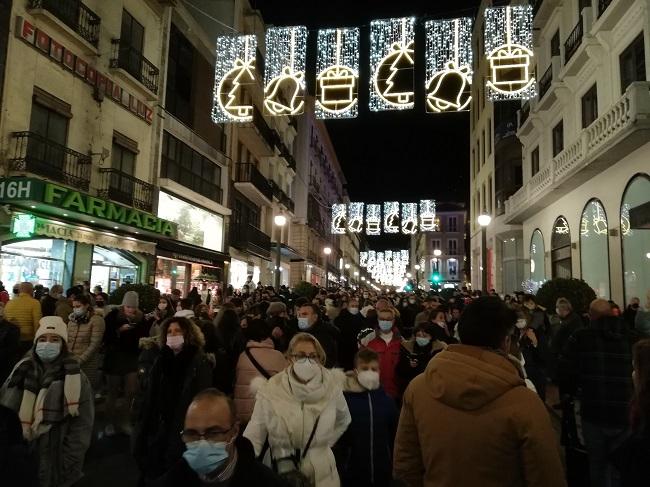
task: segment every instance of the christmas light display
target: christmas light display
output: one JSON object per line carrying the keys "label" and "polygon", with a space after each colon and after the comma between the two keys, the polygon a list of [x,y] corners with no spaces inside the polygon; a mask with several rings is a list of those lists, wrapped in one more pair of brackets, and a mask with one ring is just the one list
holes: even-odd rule
{"label": "christmas light display", "polygon": [[557,225],[555,226],[554,233],[559,234],[557,235],[568,234],[570,233],[570,231],[567,220],[563,217],[559,217],[557,220]]}
{"label": "christmas light display", "polygon": [[331,234],[345,234],[346,230],[346,226],[347,204],[332,204],[332,211]]}
{"label": "christmas light display", "polygon": [[420,200],[419,213],[420,220],[419,223],[421,232],[427,232],[438,231],[435,223],[435,200]]}
{"label": "christmas light display", "polygon": [[434,20],[425,22],[426,44],[426,79],[425,83],[426,97],[426,111],[430,113],[437,113],[451,111],[462,111],[468,108],[471,100],[472,56],[471,40],[473,19],[466,17],[449,20]]}
{"label": "christmas light display", "polygon": [[367,266],[370,267],[375,265],[376,263],[376,251],[371,250],[369,251],[368,252],[368,257]]}
{"label": "christmas light display", "polygon": [[521,99],[530,99],[536,95],[536,85],[533,73],[533,37],[532,33],[533,21],[532,5],[522,5],[491,8],[485,9],[485,35],[484,52],[490,64],[488,79],[486,83],[488,97],[491,101]]}
{"label": "christmas light display", "polygon": [[417,203],[402,203],[401,206],[402,209],[401,214],[401,229],[402,233],[407,235],[411,235],[416,233],[418,228],[418,207]]}
{"label": "christmas light display", "polygon": [[384,232],[392,234],[398,233],[400,229],[399,224],[399,202],[384,202],[383,210],[384,226]]}
{"label": "christmas light display", "polygon": [[295,115],[303,112],[304,105],[307,28],[303,26],[295,26],[293,27],[272,27],[267,30],[265,40],[266,53],[265,72],[264,105],[265,113],[273,116],[288,115]]}
{"label": "christmas light display", "polygon": [[588,210],[585,210],[581,219],[581,235],[584,237],[589,237],[590,233],[590,222],[594,235],[607,235],[608,231],[607,228],[608,226],[605,211],[600,202],[596,200],[592,200],[588,205],[591,211],[591,222],[588,216]]}
{"label": "christmas light display", "polygon": [[317,44],[318,51],[316,65],[317,74],[316,79],[316,105],[315,109],[316,117],[320,119],[353,118],[357,116],[358,112],[359,53],[359,28],[338,28],[336,29],[324,29],[318,31]]}
{"label": "christmas light display", "polygon": [[366,235],[381,235],[381,205],[377,204],[368,204],[366,207]]}
{"label": "christmas light display", "polygon": [[360,203],[349,203],[348,208],[347,223],[348,223],[347,227],[349,232],[355,233],[359,233],[363,230],[364,214],[364,203]]}
{"label": "christmas light display", "polygon": [[383,285],[397,286],[399,287],[403,286],[406,273],[409,263],[409,250],[382,251],[378,252],[372,250],[367,252],[368,260],[360,260],[360,267],[367,269],[373,280],[378,282]]}
{"label": "christmas light display", "polygon": [[369,105],[370,110],[375,111],[398,109],[409,109],[414,107],[414,68],[415,18],[393,18],[372,21],[370,27],[370,65],[371,71]]}
{"label": "christmas light display", "polygon": [[361,251],[360,253],[359,264],[360,267],[364,268],[367,266],[368,260],[368,252],[364,251]]}
{"label": "christmas light display", "polygon": [[215,123],[238,122],[251,122],[253,117],[253,107],[252,102],[246,103],[243,100],[244,87],[256,84],[255,60],[256,56],[257,41],[255,35],[226,35],[217,37],[216,46],[215,80],[212,115],[212,119]]}

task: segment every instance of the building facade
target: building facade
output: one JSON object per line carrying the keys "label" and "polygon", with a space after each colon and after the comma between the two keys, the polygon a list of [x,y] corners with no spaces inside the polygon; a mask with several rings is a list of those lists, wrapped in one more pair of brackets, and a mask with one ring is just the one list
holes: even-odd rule
{"label": "building facade", "polygon": [[650,181],[648,132],[649,128],[650,94],[647,71],[650,36],[650,14],[644,1],[612,2],[575,0],[571,2],[540,1],[535,10],[537,71],[540,75],[538,97],[520,108],[517,134],[523,145],[523,186],[506,201],[505,221],[523,226],[523,252],[527,262],[526,275],[534,285],[555,277],[575,277],[583,279],[601,296],[623,304],[634,296],[644,296],[650,286]]}
{"label": "building facade", "polygon": [[411,237],[411,262],[409,271],[420,289],[428,289],[432,286],[462,287],[466,284],[468,279],[466,271],[468,267],[467,246],[467,212],[463,203],[437,203],[436,208],[436,232],[419,232]]}

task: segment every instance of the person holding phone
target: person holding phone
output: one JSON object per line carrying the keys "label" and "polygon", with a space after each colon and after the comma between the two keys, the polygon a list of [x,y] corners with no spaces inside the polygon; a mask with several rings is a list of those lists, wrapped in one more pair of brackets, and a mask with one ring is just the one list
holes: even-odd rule
{"label": "person holding phone", "polygon": [[[148,331],[143,314],[139,307],[139,295],[134,291],[127,291],[123,298],[122,305],[111,311],[105,318],[105,327],[104,340],[105,354],[103,370],[107,377],[108,393],[106,401],[106,413],[109,420],[105,430],[107,436],[114,436],[117,425],[126,433],[130,433],[131,429],[128,416],[129,411],[138,387],[137,375],[139,350],[139,339],[148,335]],[[126,410],[120,414],[116,407],[117,398],[121,387],[124,391]]]}

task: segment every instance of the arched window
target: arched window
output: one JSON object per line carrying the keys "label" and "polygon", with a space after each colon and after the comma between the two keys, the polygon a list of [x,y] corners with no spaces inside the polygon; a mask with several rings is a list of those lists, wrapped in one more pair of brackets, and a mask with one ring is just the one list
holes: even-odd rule
{"label": "arched window", "polygon": [[624,280],[626,304],[633,297],[643,298],[650,286],[650,178],[647,174],[640,174],[631,179],[623,195],[620,214]]}
{"label": "arched window", "polygon": [[607,217],[602,203],[597,199],[592,199],[585,205],[581,218],[580,236],[581,264],[582,279],[590,285],[599,297],[609,299],[610,295],[608,230]]}
{"label": "arched window", "polygon": [[533,283],[535,288],[541,286],[546,279],[545,272],[544,254],[545,252],[543,237],[542,232],[537,228],[532,235],[530,245],[530,279]]}
{"label": "arched window", "polygon": [[572,278],[571,249],[571,237],[569,225],[565,217],[561,216],[556,219],[553,227],[551,241],[551,251],[552,273],[553,278]]}

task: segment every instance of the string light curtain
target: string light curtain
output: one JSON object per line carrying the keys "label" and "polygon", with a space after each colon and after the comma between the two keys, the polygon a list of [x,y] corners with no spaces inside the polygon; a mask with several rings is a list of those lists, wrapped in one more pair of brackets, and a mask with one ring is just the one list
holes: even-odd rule
{"label": "string light curtain", "polygon": [[472,62],[473,55],[471,41],[473,19],[467,17],[448,20],[433,20],[425,22],[426,48],[426,79],[425,83],[426,101],[426,111],[430,113],[453,112],[468,110],[471,100]]}
{"label": "string light curtain", "polygon": [[267,30],[265,40],[266,55],[265,70],[264,107],[265,113],[272,116],[295,115],[302,113],[304,108],[307,29],[303,26],[294,26],[292,27],[272,27]]}
{"label": "string light curtain", "polygon": [[406,235],[412,235],[416,233],[418,229],[418,207],[417,203],[402,203],[401,228],[402,233]]}
{"label": "string light curtain", "polygon": [[369,107],[371,111],[377,111],[413,108],[414,102],[415,18],[411,17],[373,20],[370,25],[370,65],[371,71],[369,101]]}
{"label": "string light curtain", "polygon": [[399,233],[400,229],[399,222],[399,202],[384,202],[384,232],[390,234]]}
{"label": "string light curtain", "polygon": [[359,55],[359,28],[338,28],[336,29],[322,29],[318,31],[317,37],[316,86],[316,101],[315,112],[317,118],[322,119],[355,118],[358,114]]}
{"label": "string light curtain", "polygon": [[529,99],[536,96],[536,84],[534,76],[533,31],[533,13],[531,5],[521,5],[492,8],[486,8],[485,13],[485,20],[484,53],[490,65],[486,83],[488,99],[492,101],[523,99]]}
{"label": "string light curtain", "polygon": [[252,102],[243,102],[244,87],[255,85],[257,73],[255,67],[257,40],[255,35],[226,35],[217,37],[216,46],[215,79],[212,115],[212,119],[215,123],[238,122],[243,123],[252,121],[253,115],[253,107]]}
{"label": "string light curtain", "polygon": [[372,236],[381,234],[381,205],[377,204],[368,204],[366,207],[366,234]]}
{"label": "string light curtain", "polygon": [[364,216],[364,203],[355,202],[353,203],[349,203],[348,208],[348,216],[347,220],[348,224],[348,231],[352,233],[358,233],[362,232],[363,228]]}
{"label": "string light curtain", "polygon": [[347,204],[332,204],[332,213],[331,234],[345,234],[346,229]]}

